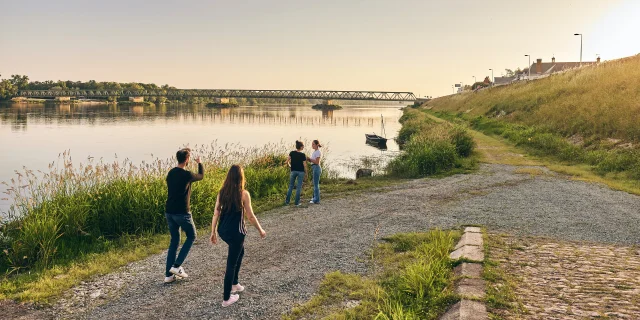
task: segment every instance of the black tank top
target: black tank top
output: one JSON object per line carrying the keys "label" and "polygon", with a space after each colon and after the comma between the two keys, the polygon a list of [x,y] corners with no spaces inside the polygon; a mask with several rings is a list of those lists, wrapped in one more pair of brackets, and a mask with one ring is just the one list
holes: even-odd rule
{"label": "black tank top", "polygon": [[222,211],[218,227],[218,233],[222,236],[228,236],[230,237],[238,235],[247,235],[246,228],[244,219],[243,208],[237,208],[236,204],[232,204],[232,205],[226,208],[222,208]]}

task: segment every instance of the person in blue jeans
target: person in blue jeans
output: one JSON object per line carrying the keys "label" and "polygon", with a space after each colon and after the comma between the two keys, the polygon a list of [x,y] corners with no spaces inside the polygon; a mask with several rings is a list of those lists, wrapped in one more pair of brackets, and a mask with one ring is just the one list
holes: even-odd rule
{"label": "person in blue jeans", "polygon": [[[171,237],[167,257],[164,283],[170,283],[175,281],[176,277],[181,278],[189,277],[181,265],[186,258],[196,237],[196,230],[190,210],[191,183],[197,181],[204,179],[204,169],[199,157],[195,159],[198,164],[198,173],[196,174],[185,169],[189,163],[191,150],[187,147],[178,151],[176,156],[179,165],[168,172],[166,179],[168,190],[168,196],[165,209],[165,215]],[[187,237],[176,259],[176,254],[180,241],[180,227],[184,231]]]}
{"label": "person in blue jeans", "polygon": [[291,169],[288,192],[286,196],[285,205],[289,205],[294,185],[297,179],[295,202],[295,206],[300,206],[300,199],[303,182],[306,176],[307,171],[307,167],[305,164],[307,157],[302,151],[304,148],[304,144],[300,141],[296,141],[296,150],[290,152],[288,157],[287,162]]}
{"label": "person in blue jeans", "polygon": [[308,160],[312,167],[313,185],[313,196],[310,203],[315,204],[320,204],[320,192],[319,185],[320,177],[322,173],[322,169],[320,164],[322,156],[320,149],[322,146],[319,142],[319,140],[313,140],[312,144],[312,148],[314,151],[311,156]]}

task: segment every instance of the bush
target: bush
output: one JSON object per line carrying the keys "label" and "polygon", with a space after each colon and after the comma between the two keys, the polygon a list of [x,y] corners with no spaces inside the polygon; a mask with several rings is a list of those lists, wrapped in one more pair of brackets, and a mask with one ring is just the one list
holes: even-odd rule
{"label": "bush", "polygon": [[458,154],[455,147],[450,141],[442,139],[435,138],[426,134],[421,134],[412,138],[410,142],[406,145],[403,153],[389,163],[388,171],[393,175],[403,177],[422,177],[442,172],[452,168],[457,164]]}
{"label": "bush", "polygon": [[450,131],[451,141],[455,146],[457,154],[463,157],[466,157],[470,156],[475,148],[476,144],[472,137],[467,130],[460,126],[456,126]]}

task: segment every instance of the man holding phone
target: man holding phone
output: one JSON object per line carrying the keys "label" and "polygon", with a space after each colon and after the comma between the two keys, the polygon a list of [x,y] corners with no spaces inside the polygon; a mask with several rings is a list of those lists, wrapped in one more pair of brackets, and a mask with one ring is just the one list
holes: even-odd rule
{"label": "man holding phone", "polygon": [[[164,283],[170,283],[175,281],[176,277],[183,278],[188,277],[181,265],[186,258],[192,245],[196,238],[196,230],[190,210],[191,183],[202,180],[204,176],[204,169],[199,157],[195,158],[198,165],[198,173],[196,174],[185,169],[189,162],[192,151],[188,148],[183,148],[176,153],[178,165],[169,171],[166,178],[168,190],[168,195],[165,213],[171,237],[167,258]],[[180,227],[185,233],[187,238],[176,259],[176,254],[180,241]]]}

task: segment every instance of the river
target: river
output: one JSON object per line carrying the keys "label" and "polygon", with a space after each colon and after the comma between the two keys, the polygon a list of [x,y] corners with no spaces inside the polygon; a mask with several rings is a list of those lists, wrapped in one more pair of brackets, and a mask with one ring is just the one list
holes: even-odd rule
{"label": "river", "polygon": [[[346,106],[343,110],[329,111],[317,111],[308,106],[249,106],[230,109],[210,109],[201,105],[121,106],[102,104],[58,105],[50,104],[11,104],[0,106],[0,163],[0,181],[9,181],[24,168],[46,171],[50,163],[57,160],[62,152],[69,149],[75,164],[91,156],[106,161],[127,158],[136,163],[158,157],[164,159],[172,157],[180,147],[207,144],[216,141],[219,146],[228,143],[249,147],[260,146],[271,143],[285,143],[293,146],[296,139],[303,139],[308,145],[305,151],[310,154],[310,140],[317,139],[327,147],[325,164],[340,176],[353,178],[360,158],[388,159],[398,152],[398,147],[392,139],[388,141],[387,150],[381,150],[365,144],[365,133],[380,133],[382,118],[385,125],[386,137],[391,138],[397,135],[402,104],[391,104],[387,106]],[[0,200],[0,213],[8,209],[9,200]]]}

